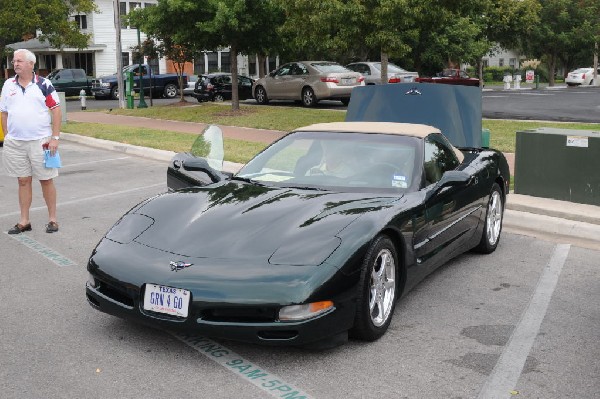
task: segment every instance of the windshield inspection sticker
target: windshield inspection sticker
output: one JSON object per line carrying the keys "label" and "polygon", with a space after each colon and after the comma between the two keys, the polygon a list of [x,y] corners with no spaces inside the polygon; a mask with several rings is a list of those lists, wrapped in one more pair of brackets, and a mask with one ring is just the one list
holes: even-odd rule
{"label": "windshield inspection sticker", "polygon": [[577,147],[588,148],[588,137],[584,136],[569,136],[567,137],[567,141],[566,143],[567,147]]}
{"label": "windshield inspection sticker", "polygon": [[392,187],[399,188],[407,188],[408,186],[406,180],[406,176],[398,175],[394,175],[392,181]]}
{"label": "windshield inspection sticker", "polygon": [[244,380],[254,385],[271,396],[276,398],[293,399],[312,399],[312,397],[292,385],[285,382],[279,377],[241,357],[241,356],[216,342],[202,336],[171,332],[171,334],[206,357],[214,361]]}

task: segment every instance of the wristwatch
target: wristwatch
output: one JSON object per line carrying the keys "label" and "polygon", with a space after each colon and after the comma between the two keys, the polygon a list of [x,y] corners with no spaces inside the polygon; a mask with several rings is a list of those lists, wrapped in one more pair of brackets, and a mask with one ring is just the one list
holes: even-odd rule
{"label": "wristwatch", "polygon": [[51,139],[58,140],[60,139],[60,136],[51,136]]}

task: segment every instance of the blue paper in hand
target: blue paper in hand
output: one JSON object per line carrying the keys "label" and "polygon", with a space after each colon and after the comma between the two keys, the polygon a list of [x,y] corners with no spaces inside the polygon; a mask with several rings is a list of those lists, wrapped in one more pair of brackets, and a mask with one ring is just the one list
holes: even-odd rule
{"label": "blue paper in hand", "polygon": [[54,155],[51,155],[51,151],[49,150],[44,150],[44,155],[45,167],[48,168],[59,168],[62,166],[60,156],[57,150]]}

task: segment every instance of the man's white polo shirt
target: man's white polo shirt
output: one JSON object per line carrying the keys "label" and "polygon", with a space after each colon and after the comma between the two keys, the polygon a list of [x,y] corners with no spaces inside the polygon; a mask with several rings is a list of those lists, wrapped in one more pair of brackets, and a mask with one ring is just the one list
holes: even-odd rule
{"label": "man's white polo shirt", "polygon": [[34,75],[32,80],[24,89],[17,83],[18,76],[5,81],[1,94],[0,107],[0,112],[8,112],[8,119],[6,137],[16,140],[37,140],[52,135],[51,120],[50,114],[47,110],[59,107],[60,101],[57,92],[48,79]]}

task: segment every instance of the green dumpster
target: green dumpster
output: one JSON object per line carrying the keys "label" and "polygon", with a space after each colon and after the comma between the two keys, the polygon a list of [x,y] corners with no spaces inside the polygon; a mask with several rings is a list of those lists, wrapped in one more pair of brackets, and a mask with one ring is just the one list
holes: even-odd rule
{"label": "green dumpster", "polygon": [[600,205],[600,131],[594,131],[546,128],[540,128],[535,130],[517,131],[516,136],[514,187],[514,193],[587,204]]}

